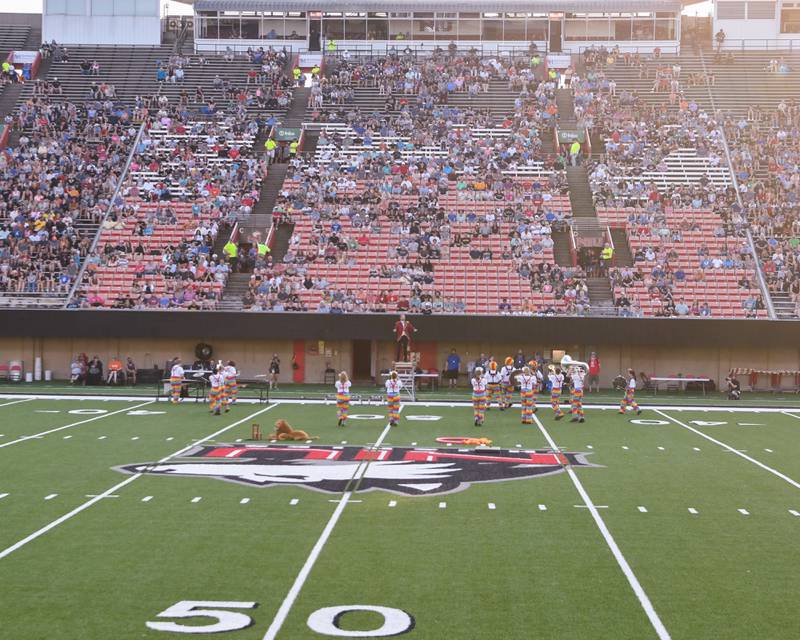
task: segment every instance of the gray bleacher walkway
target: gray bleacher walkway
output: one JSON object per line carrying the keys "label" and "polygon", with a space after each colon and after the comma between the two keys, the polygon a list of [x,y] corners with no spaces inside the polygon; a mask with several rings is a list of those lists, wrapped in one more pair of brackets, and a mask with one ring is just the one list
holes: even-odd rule
{"label": "gray bleacher walkway", "polygon": [[551,235],[553,242],[553,252],[555,263],[561,267],[569,267],[573,266],[572,260],[571,243],[571,239],[569,231],[553,231]]}
{"label": "gray bleacher walkway", "polygon": [[[573,217],[572,224],[575,235],[584,238],[604,238],[606,226],[601,224],[597,216],[592,191],[589,183],[585,157],[582,164],[578,166],[568,166],[566,170],[569,188],[569,195]],[[608,277],[587,278],[589,297],[593,315],[614,315],[613,294]],[[574,130],[576,126],[573,95],[571,89],[556,89],[556,100],[558,105],[560,126],[567,130]]]}
{"label": "gray bleacher walkway", "polygon": [[[267,233],[272,224],[272,213],[275,202],[283,184],[288,167],[287,163],[275,163],[270,165],[267,177],[262,181],[259,201],[254,207],[250,216],[240,224],[240,236],[246,243],[251,234],[257,231],[262,233],[262,237],[266,238]],[[248,289],[250,273],[235,273],[230,275],[225,287],[219,309],[235,311],[242,309],[242,298]],[[300,128],[305,118],[307,101],[310,90],[306,87],[295,87],[290,109],[281,120],[281,126]],[[288,248],[289,239],[293,230],[293,226],[284,224],[277,227],[273,240],[272,253],[273,261],[282,260]],[[260,136],[255,147],[258,153],[262,152],[267,137]]]}
{"label": "gray bleacher walkway", "polygon": [[615,265],[621,267],[633,267],[633,256],[631,252],[626,230],[621,228],[611,228],[611,237],[614,244],[614,249]]}
{"label": "gray bleacher walkway", "polygon": [[795,313],[795,304],[791,299],[789,293],[781,292],[770,292],[775,312],[778,319],[783,319],[792,320],[797,319],[797,315]]}

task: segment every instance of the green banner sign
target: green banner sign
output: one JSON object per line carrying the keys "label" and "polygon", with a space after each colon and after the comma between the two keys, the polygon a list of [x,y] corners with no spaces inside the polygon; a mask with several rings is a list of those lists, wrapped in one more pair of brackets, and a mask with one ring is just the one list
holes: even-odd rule
{"label": "green banner sign", "polygon": [[288,142],[296,140],[298,141],[303,130],[299,128],[277,127],[276,128],[274,139],[280,142]]}
{"label": "green banner sign", "polygon": [[582,144],[585,142],[585,130],[573,131],[558,129],[558,137],[559,143],[564,144],[572,143],[576,140]]}

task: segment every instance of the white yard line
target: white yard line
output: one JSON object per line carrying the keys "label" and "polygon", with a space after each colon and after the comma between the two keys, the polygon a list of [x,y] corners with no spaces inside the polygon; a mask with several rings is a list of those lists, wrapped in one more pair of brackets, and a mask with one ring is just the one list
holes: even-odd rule
{"label": "white yard line", "polygon": [[660,410],[655,410],[655,412],[674,423],[722,447],[726,450],[773,474],[796,488],[800,489],[800,483],[777,470],[736,449],[677,419]]}
{"label": "white yard line", "polygon": [[[649,404],[644,409],[676,411],[715,412],[723,411],[731,414],[743,413],[784,413],[792,411],[800,412],[800,407],[796,408],[785,406],[745,406],[737,407],[710,405],[699,405]],[[92,395],[62,394],[58,395],[41,393],[0,393],[0,400],[11,400],[22,397],[27,400],[54,400],[121,401],[136,402],[149,396],[144,395]],[[449,401],[427,401],[423,403],[408,403],[412,405],[430,407],[471,407],[473,402],[465,397],[463,400]],[[324,405],[330,406],[333,402],[322,399],[310,398],[278,398],[273,401],[281,404]],[[606,403],[596,403],[584,404],[584,409],[618,409],[619,403],[610,401]],[[239,398],[236,404],[264,404],[258,398]],[[376,406],[368,401],[360,402],[354,401],[352,406]],[[163,403],[168,402],[168,398],[162,396],[159,402]],[[767,399],[764,403],[769,404]]]}
{"label": "white yard line", "polygon": [[[660,640],[670,640],[670,635],[654,608],[649,598],[631,568],[601,516],[574,470],[569,466],[565,466],[565,470],[581,498],[591,514],[594,521],[638,600]],[[559,450],[556,444],[536,414],[533,417],[537,425],[553,451]]]}
{"label": "white yard line", "polygon": [[[352,496],[353,490],[344,493],[301,569],[265,634],[262,640],[274,640],[280,631],[315,564]],[[351,482],[351,486],[357,486],[367,469],[371,460],[371,456],[367,456],[363,463],[357,467]],[[391,430],[391,426],[387,424],[377,440],[370,448],[374,450],[378,448]]]}
{"label": "white yard line", "polygon": [[30,401],[34,399],[34,398],[29,397],[20,400],[16,400],[11,402],[7,402],[2,404],[0,404],[0,408]]}
{"label": "white yard line", "polygon": [[[70,519],[82,512],[106,497],[115,493],[144,475],[143,473],[137,473],[110,488],[53,521],[10,546],[0,551],[0,560]],[[217,436],[275,407],[278,403],[274,403],[213,433],[198,441],[194,442],[159,460],[158,464],[164,463],[175,457],[179,456],[200,444]]]}
{"label": "white yard line", "polygon": [[123,408],[116,411],[93,416],[93,417],[35,434],[24,436],[8,442],[0,444],[0,449],[16,444],[41,437],[67,429],[98,420],[146,406],[153,403],[154,399],[140,404]]}

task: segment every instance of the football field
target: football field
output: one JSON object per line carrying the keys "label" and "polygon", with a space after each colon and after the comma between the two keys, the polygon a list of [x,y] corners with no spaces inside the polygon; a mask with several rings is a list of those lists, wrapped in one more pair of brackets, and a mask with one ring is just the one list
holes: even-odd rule
{"label": "football field", "polygon": [[[520,424],[519,408],[488,411],[484,427],[473,427],[471,405],[455,402],[405,404],[398,427],[389,427],[383,403],[354,404],[346,427],[337,428],[334,404],[300,399],[240,403],[218,418],[191,400],[176,406],[143,397],[1,397],[0,404],[0,630],[8,640],[176,638],[194,634],[241,640],[408,637],[422,640],[479,639],[797,639],[800,635],[797,610],[800,530],[800,409],[662,406],[645,397],[642,415],[619,415],[616,407],[587,405],[585,424],[557,421],[541,397],[533,426]],[[267,435],[278,418],[320,439],[290,443],[250,440],[253,423]],[[489,447],[460,443],[458,438],[490,438]]]}

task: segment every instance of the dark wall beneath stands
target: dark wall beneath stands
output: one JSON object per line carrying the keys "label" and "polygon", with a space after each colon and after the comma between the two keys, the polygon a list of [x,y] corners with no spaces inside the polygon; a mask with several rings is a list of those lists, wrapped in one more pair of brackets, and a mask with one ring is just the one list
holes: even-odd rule
{"label": "dark wall beneath stands", "polygon": [[[253,339],[390,340],[396,315],[339,315],[200,312],[68,311],[9,310],[0,312],[0,337],[61,338],[121,337],[134,338]],[[520,340],[548,343],[642,345],[688,347],[785,347],[795,349],[800,343],[800,321],[773,321],[698,319],[645,319],[469,316],[412,316],[419,338],[426,341],[493,342]]]}

